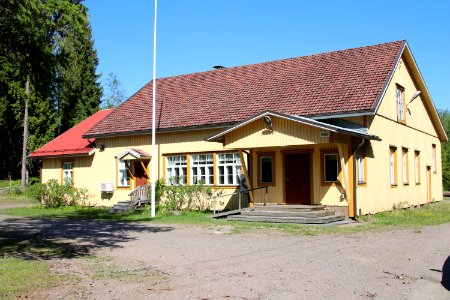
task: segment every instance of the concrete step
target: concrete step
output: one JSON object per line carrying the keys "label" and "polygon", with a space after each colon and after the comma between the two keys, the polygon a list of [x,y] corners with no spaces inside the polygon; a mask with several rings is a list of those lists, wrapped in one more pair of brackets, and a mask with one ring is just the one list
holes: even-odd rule
{"label": "concrete step", "polygon": [[228,217],[229,220],[234,220],[250,222],[260,222],[281,223],[285,223],[308,224],[327,224],[333,222],[341,221],[345,219],[345,216],[335,215],[327,216],[314,218],[306,217],[275,217],[255,216],[251,216],[233,215]]}
{"label": "concrete step", "polygon": [[241,213],[242,216],[251,216],[274,217],[299,217],[314,218],[328,216],[335,215],[334,211],[326,210],[303,211],[302,210],[298,211],[292,210],[249,210],[243,211]]}
{"label": "concrete step", "polygon": [[118,213],[126,211],[132,210],[133,206],[133,205],[132,201],[118,201],[118,203],[114,205],[113,206],[109,211],[111,213]]}
{"label": "concrete step", "polygon": [[320,205],[270,205],[264,206],[256,205],[252,208],[256,211],[256,210],[261,211],[313,211],[318,211],[322,210],[326,208],[326,206]]}

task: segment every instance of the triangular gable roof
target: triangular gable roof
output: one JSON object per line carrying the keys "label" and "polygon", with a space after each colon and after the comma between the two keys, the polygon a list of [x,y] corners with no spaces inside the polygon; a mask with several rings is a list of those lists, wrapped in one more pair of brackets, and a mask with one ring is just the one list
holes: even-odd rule
{"label": "triangular gable roof", "polygon": [[[179,76],[157,79],[156,112],[157,131],[172,130],[180,130],[198,127],[228,126],[268,110],[290,115],[315,116],[325,116],[332,117],[359,114],[373,114],[386,84],[404,48],[406,41],[398,41],[389,43],[263,63],[216,70]],[[121,105],[116,110],[86,133],[85,137],[109,136],[150,133],[152,113],[151,108],[152,82],[150,82]]]}
{"label": "triangular gable roof", "polygon": [[271,111],[267,111],[251,117],[228,128],[212,136],[205,139],[207,141],[218,141],[222,139],[226,134],[255,121],[263,118],[267,116],[277,117],[289,120],[294,122],[311,126],[330,131],[336,133],[344,134],[352,136],[359,137],[371,140],[380,140],[380,138],[374,135],[369,134],[366,128],[360,125],[347,121],[341,120],[337,120],[331,121],[327,123],[309,118],[305,117],[289,115]]}
{"label": "triangular gable roof", "polygon": [[402,57],[411,71],[413,75],[414,80],[417,84],[421,93],[421,95],[428,113],[434,125],[439,137],[441,141],[448,141],[448,137],[443,126],[431,96],[424,80],[412,53],[407,43],[405,43],[402,48],[401,53],[400,51],[401,56],[397,59],[396,63],[388,79],[385,84],[385,86],[377,101],[375,109],[375,113],[377,112],[388,86],[392,79],[394,75],[394,71],[397,67],[400,62],[400,57]]}
{"label": "triangular gable roof", "polygon": [[95,149],[93,145],[95,139],[88,140],[82,137],[83,134],[113,111],[113,108],[99,111],[85,120],[70,129],[43,146],[29,155],[30,158],[52,157],[63,156],[76,156],[91,155],[94,153]]}
{"label": "triangular gable roof", "polygon": [[151,157],[151,155],[142,150],[138,149],[135,149],[129,148],[122,152],[118,155],[117,156],[118,159],[126,160],[137,159],[150,159]]}

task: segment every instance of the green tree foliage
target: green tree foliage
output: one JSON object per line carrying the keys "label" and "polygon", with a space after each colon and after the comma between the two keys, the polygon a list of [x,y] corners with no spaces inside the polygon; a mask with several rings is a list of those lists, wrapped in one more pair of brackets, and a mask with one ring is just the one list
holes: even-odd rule
{"label": "green tree foliage", "polygon": [[[446,143],[442,143],[442,166],[443,182],[443,186],[445,191],[450,191],[450,142],[444,142]],[[440,118],[446,132],[447,136],[450,136],[450,112],[447,110],[440,110],[439,113]]]}
{"label": "green tree foliage", "polygon": [[29,107],[29,134],[28,153],[36,149],[72,126],[98,110],[102,92],[96,72],[98,61],[93,45],[86,7],[78,0],[0,0],[0,126],[2,130],[0,137],[0,178],[5,178],[10,174],[14,177],[19,177],[23,129],[23,117],[25,98],[25,83],[28,77],[30,82]]}

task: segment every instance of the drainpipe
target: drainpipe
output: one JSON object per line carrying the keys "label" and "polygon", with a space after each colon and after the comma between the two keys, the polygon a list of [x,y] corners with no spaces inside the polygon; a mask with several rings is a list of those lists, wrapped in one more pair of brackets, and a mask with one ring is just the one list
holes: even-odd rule
{"label": "drainpipe", "polygon": [[353,198],[354,203],[353,208],[354,206],[354,214],[355,218],[356,218],[358,210],[357,209],[357,179],[355,175],[356,173],[356,163],[357,165],[356,152],[357,152],[359,148],[363,146],[365,142],[365,140],[363,137],[362,140],[360,144],[354,149],[352,153],[353,155],[353,192],[354,200]]}

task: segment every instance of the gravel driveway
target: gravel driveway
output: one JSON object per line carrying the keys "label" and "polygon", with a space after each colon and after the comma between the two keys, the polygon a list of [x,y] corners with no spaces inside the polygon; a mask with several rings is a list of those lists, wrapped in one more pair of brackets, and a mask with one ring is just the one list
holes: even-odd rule
{"label": "gravel driveway", "polygon": [[[441,283],[444,262],[450,259],[450,224],[416,229],[343,235],[306,237],[288,235],[272,231],[250,232],[232,235],[228,226],[209,228],[186,226],[158,225],[146,223],[124,223],[77,220],[45,220],[0,216],[0,243],[13,239],[20,240],[35,239],[64,245],[72,255],[70,259],[50,259],[49,263],[54,271],[68,277],[68,282],[48,291],[23,296],[35,299],[325,299],[450,299],[450,293]],[[444,273],[448,278],[450,270],[448,261]]]}

